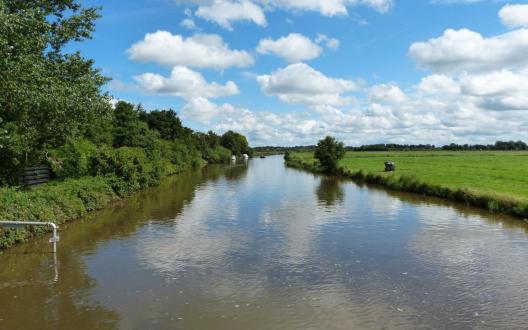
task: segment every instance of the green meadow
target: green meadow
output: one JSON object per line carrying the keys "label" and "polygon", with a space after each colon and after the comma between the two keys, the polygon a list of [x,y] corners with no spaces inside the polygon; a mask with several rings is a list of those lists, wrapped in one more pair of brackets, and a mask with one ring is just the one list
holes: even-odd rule
{"label": "green meadow", "polygon": [[[396,182],[411,181],[423,184],[425,190],[432,190],[431,195],[436,195],[440,197],[448,193],[436,193],[435,188],[445,188],[444,191],[464,191],[474,196],[492,198],[505,202],[509,202],[519,205],[528,203],[528,152],[488,151],[470,151],[466,152],[450,151],[418,151],[414,152],[397,151],[393,152],[347,152],[346,156],[338,163],[346,175],[366,181],[384,184],[392,188],[398,189]],[[312,153],[306,152],[291,153],[293,165],[298,164],[307,169],[316,170],[318,165]],[[396,173],[384,173],[384,163],[387,159],[396,163]],[[417,190],[403,188],[400,190]]]}

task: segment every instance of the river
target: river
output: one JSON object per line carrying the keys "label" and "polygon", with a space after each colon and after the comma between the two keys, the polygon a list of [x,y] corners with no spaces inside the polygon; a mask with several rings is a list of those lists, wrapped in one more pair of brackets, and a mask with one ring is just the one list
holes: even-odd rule
{"label": "river", "polygon": [[374,329],[495,329],[525,329],[528,325],[528,226],[522,221],[435,199],[356,184],[350,181],[316,175],[284,167],[281,157],[276,156],[231,166],[211,166],[166,180],[160,187],[144,191],[103,210],[61,228],[57,255],[52,255],[47,236],[5,251],[0,257],[0,329]]}

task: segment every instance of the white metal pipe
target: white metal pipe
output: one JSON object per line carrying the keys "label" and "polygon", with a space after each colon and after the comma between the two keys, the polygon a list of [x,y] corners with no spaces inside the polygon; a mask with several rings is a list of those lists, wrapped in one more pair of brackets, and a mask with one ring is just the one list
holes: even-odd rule
{"label": "white metal pipe", "polygon": [[26,221],[0,221],[0,226],[28,226],[32,225],[39,226],[48,226],[52,227],[53,231],[53,236],[51,240],[50,238],[50,243],[53,243],[53,252],[56,253],[56,245],[59,240],[59,236],[57,234],[57,229],[58,229],[57,225],[51,222],[46,222]]}

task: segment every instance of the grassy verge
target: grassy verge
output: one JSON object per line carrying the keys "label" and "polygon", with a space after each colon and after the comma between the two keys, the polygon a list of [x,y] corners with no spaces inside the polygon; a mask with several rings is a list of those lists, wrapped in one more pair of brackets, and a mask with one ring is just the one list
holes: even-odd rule
{"label": "grassy verge", "polygon": [[[181,166],[177,167],[172,164],[166,164],[166,168],[160,171],[149,169],[145,164],[135,169],[126,168],[126,173],[122,173],[118,176],[115,172],[97,176],[88,176],[55,181],[26,190],[18,187],[6,187],[0,188],[0,220],[53,222],[58,225],[85,216],[88,212],[104,208],[113,201],[129,195],[134,192],[147,187],[160,185],[162,177],[180,172],[193,166],[189,165],[185,167]],[[41,226],[29,226],[21,229],[4,229],[0,226],[0,251],[49,231],[49,228]]]}
{"label": "grassy verge", "polygon": [[[53,151],[49,159],[53,173],[54,180],[49,183],[29,189],[24,189],[17,187],[0,187],[0,220],[53,222],[60,225],[66,222],[83,216],[88,212],[105,207],[113,200],[127,196],[141,189],[160,185],[162,178],[205,164],[204,158],[211,162],[229,161],[232,152],[218,145],[214,147],[206,146],[201,150],[198,145],[177,140],[172,141],[158,140],[153,142],[152,148],[136,147],[126,147],[114,148],[108,145],[96,145],[84,139],[70,141],[63,146]],[[4,249],[50,230],[40,225],[17,229],[4,229],[0,227],[0,250]]]}
{"label": "grassy verge", "polygon": [[[115,199],[119,198],[108,181],[101,177],[87,177],[78,179],[71,179],[60,182],[56,182],[36,187],[32,190],[26,191],[11,187],[0,189],[0,219],[5,220],[48,221],[60,224],[80,217],[91,211],[102,208]],[[50,229],[45,227],[35,226],[22,229],[0,229],[0,249],[5,249],[17,243],[25,241]]]}
{"label": "grassy verge", "polygon": [[[488,153],[470,152],[466,153],[452,152],[394,152],[390,153],[355,152],[347,154],[341,163],[337,174],[358,181],[379,184],[393,190],[405,191],[443,198],[486,209],[491,211],[509,214],[528,219],[528,187],[526,183],[528,171],[525,167],[528,163],[528,153],[504,152]],[[321,172],[311,153],[292,153],[290,159],[285,163],[289,166],[315,172]],[[386,173],[382,171],[384,160],[391,160],[395,162],[397,167],[396,173]]]}

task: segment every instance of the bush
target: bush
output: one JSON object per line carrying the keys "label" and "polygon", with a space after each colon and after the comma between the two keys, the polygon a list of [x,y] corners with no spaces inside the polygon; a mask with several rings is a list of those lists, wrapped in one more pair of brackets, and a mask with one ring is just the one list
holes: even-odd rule
{"label": "bush", "polygon": [[[97,146],[86,140],[71,141],[54,152],[54,161],[52,161],[52,169],[58,179],[77,178],[84,176],[100,176],[105,178],[110,185],[119,196],[124,196],[141,188],[158,185],[164,175],[177,173],[190,168],[199,166],[203,163],[202,156],[199,150],[192,142],[188,143],[179,140],[173,141],[168,141],[157,139],[150,150],[137,147],[129,147],[113,148],[107,145]],[[215,162],[230,158],[231,152],[220,146],[210,149],[209,155]]]}
{"label": "bush", "polygon": [[322,170],[328,173],[331,172],[335,172],[337,169],[337,165],[339,160],[344,157],[345,153],[344,143],[336,141],[333,137],[328,136],[324,139],[319,141],[315,151],[315,157],[319,162],[322,168]]}
{"label": "bush", "polygon": [[52,162],[52,169],[56,177],[61,179],[70,178],[78,178],[89,174],[89,163],[92,156],[97,150],[97,146],[86,140],[82,139],[80,140],[71,140],[65,145],[57,149],[53,154],[58,160],[58,162]]}
{"label": "bush", "polygon": [[144,149],[140,148],[126,147],[115,149],[108,147],[100,147],[90,159],[89,168],[90,175],[95,176],[104,176],[118,195],[123,196],[144,187],[153,186],[158,184],[165,173],[165,164],[160,154],[159,150],[151,153],[150,158]]}
{"label": "bush", "polygon": [[199,166],[203,163],[202,156],[198,149],[194,145],[177,140],[170,143],[170,162],[175,165],[178,172],[192,167],[194,168]]}
{"label": "bush", "polygon": [[207,162],[212,163],[228,163],[231,159],[231,151],[219,145],[213,148],[207,147],[203,152],[203,157]]}

